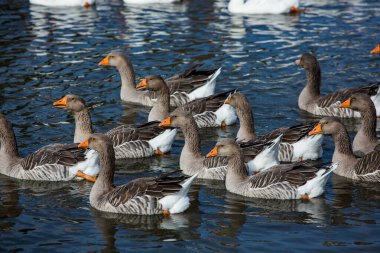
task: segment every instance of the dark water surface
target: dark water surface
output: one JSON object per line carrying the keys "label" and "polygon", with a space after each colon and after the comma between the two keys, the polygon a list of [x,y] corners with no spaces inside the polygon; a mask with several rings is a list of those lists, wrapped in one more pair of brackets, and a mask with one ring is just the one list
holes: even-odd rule
{"label": "dark water surface", "polygon": [[[117,71],[112,68],[98,67],[97,63],[112,49],[129,52],[139,79],[151,72],[168,76],[184,68],[185,64],[203,62],[210,67],[223,66],[223,71],[217,83],[217,92],[236,87],[246,94],[254,107],[256,128],[259,134],[281,126],[288,126],[317,119],[300,112],[297,107],[297,97],[305,82],[304,71],[295,66],[294,61],[304,52],[313,52],[320,60],[323,73],[323,92],[380,81],[380,56],[368,54],[380,39],[380,0],[352,1],[315,0],[301,1],[310,10],[309,14],[298,16],[280,15],[232,16],[226,11],[227,0],[190,0],[183,4],[152,5],[148,7],[124,5],[122,1],[99,1],[94,8],[48,8],[30,5],[26,0],[8,1],[0,0],[0,109],[13,123],[21,154],[24,155],[52,142],[72,142],[73,118],[64,111],[52,107],[53,101],[68,93],[80,94],[92,107],[92,118],[96,131],[105,131],[121,123],[141,123],[147,119],[147,109],[123,104],[119,99],[120,80]],[[98,212],[90,207],[88,197],[92,184],[87,182],[51,183],[22,182],[0,175],[0,251],[58,252],[119,251],[222,252],[253,251],[258,252],[274,250],[281,252],[325,252],[343,251],[380,252],[380,189],[379,185],[357,184],[337,176],[332,177],[323,196],[307,203],[299,201],[279,201],[248,199],[226,192],[223,183],[200,182],[193,188],[191,208],[183,214],[176,215],[172,218],[116,215]],[[115,180],[118,185],[137,177],[153,175],[178,168],[179,155],[183,144],[183,136],[179,135],[169,156],[119,162]],[[234,126],[223,129],[202,129],[203,151],[207,152],[219,137],[234,137],[238,127]],[[323,162],[331,159],[333,148],[331,139],[325,137]],[[357,126],[358,121],[348,121],[350,126]]]}

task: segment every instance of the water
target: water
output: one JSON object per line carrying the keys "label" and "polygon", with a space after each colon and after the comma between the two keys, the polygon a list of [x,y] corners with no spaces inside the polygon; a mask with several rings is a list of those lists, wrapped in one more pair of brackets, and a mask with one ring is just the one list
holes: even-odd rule
{"label": "water", "polygon": [[[297,107],[297,97],[305,82],[305,71],[295,66],[294,61],[304,52],[313,52],[321,62],[323,77],[322,93],[380,80],[380,57],[368,53],[380,40],[380,4],[379,0],[351,1],[302,1],[302,5],[310,10],[309,14],[294,17],[289,15],[233,16],[226,11],[227,0],[192,0],[182,4],[139,6],[125,6],[122,1],[98,1],[97,6],[87,10],[80,8],[49,8],[28,5],[28,1],[8,1],[0,0],[0,98],[1,110],[13,123],[21,154],[25,155],[49,143],[56,142],[72,142],[73,118],[63,111],[52,107],[53,102],[69,92],[83,97],[92,108],[91,113],[96,131],[105,131],[121,123],[140,123],[146,120],[148,110],[121,103],[119,97],[120,81],[117,71],[112,68],[99,67],[97,63],[111,50],[117,49],[129,53],[139,79],[152,72],[168,77],[193,62],[203,62],[210,67],[224,67],[216,87],[218,91],[237,88],[246,94],[254,107],[256,129],[261,134],[277,127],[318,120],[300,112]],[[171,219],[166,217],[146,217],[105,214],[91,208],[88,200],[91,184],[86,182],[50,183],[23,182],[0,175],[0,251],[72,252],[105,251],[152,251],[215,252],[261,251],[301,252],[310,251],[379,252],[380,246],[380,186],[371,184],[355,184],[348,180],[335,176],[329,180],[325,195],[310,202],[261,200],[243,198],[226,192],[223,183],[199,182],[193,189],[191,206],[188,211]],[[115,184],[122,184],[136,177],[155,175],[178,168],[179,153],[183,144],[183,136],[179,135],[169,156],[118,162]],[[234,126],[225,129],[205,129],[201,131],[203,152],[209,152],[218,137],[234,137],[238,127]],[[331,160],[333,148],[331,138],[325,138],[323,162]],[[349,120],[350,129],[357,127],[358,121]]]}

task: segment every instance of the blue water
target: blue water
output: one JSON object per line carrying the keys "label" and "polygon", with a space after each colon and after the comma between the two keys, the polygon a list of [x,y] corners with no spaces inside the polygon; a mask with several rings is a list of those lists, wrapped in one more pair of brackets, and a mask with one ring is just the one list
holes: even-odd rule
{"label": "blue water", "polygon": [[[380,2],[376,0],[356,1],[310,0],[301,2],[302,7],[309,9],[309,13],[298,16],[282,15],[262,15],[250,16],[230,15],[226,9],[227,0],[189,0],[182,4],[138,6],[126,5],[121,0],[101,1],[93,8],[51,8],[32,6],[26,0],[0,1],[0,109],[13,124],[21,155],[25,155],[51,142],[73,142],[73,118],[64,111],[52,107],[53,101],[69,93],[81,95],[92,108],[92,120],[97,131],[105,131],[121,123],[141,123],[146,120],[148,109],[124,104],[120,100],[120,79],[116,69],[97,66],[98,62],[111,50],[120,50],[129,54],[139,79],[152,72],[168,77],[185,68],[187,64],[202,62],[209,67],[224,67],[217,84],[217,92],[237,88],[246,94],[254,109],[255,123],[258,133],[264,133],[274,128],[319,120],[299,111],[297,104],[298,95],[306,81],[304,72],[293,63],[304,52],[313,52],[320,61],[323,77],[322,93],[380,80],[380,56],[368,54],[380,40]],[[125,251],[218,252],[269,251],[292,252],[380,252],[380,186],[372,184],[356,184],[335,175],[329,181],[324,195],[310,202],[261,200],[243,198],[227,192],[222,183],[202,181],[193,187],[191,207],[184,213],[171,218],[157,216],[147,217],[106,214],[90,208],[88,197],[92,184],[87,182],[52,183],[22,182],[0,175],[0,251],[53,252]],[[121,184],[137,177],[155,175],[178,168],[179,155],[183,144],[183,137],[180,133],[169,156],[119,161],[114,183]],[[205,129],[201,130],[203,151],[207,153],[219,137],[235,137],[237,125],[224,129]],[[331,161],[333,146],[330,138],[325,136],[323,162]],[[350,129],[357,128],[359,121],[345,121]]]}

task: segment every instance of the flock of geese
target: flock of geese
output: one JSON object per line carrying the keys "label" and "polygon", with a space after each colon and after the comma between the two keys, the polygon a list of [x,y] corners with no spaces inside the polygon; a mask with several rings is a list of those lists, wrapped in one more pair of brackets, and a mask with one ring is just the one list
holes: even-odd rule
{"label": "flock of geese", "polygon": [[[298,99],[299,108],[315,115],[325,116],[316,124],[306,124],[280,128],[261,136],[256,135],[252,107],[245,95],[235,90],[215,94],[216,80],[222,69],[204,70],[197,64],[165,80],[159,75],[149,75],[136,85],[134,71],[130,58],[119,52],[111,51],[98,65],[116,67],[121,77],[121,99],[125,102],[152,107],[147,123],[139,125],[121,125],[104,133],[94,133],[90,114],[85,102],[80,96],[69,94],[54,102],[53,107],[69,111],[75,119],[73,144],[50,144],[23,158],[19,156],[16,140],[11,124],[4,115],[0,113],[0,173],[17,179],[51,181],[87,180],[94,182],[90,195],[90,205],[97,209],[108,212],[145,215],[158,214],[170,215],[185,211],[191,203],[187,194],[195,177],[210,180],[224,180],[226,188],[230,192],[248,197],[274,199],[308,199],[320,196],[331,173],[355,180],[370,182],[380,182],[380,150],[376,132],[377,114],[380,110],[380,83],[371,83],[363,87],[346,89],[325,95],[320,95],[321,71],[316,56],[306,53],[295,63],[306,71],[307,82]],[[180,157],[181,176],[176,171],[155,177],[138,178],[124,185],[114,186],[115,159],[138,158],[164,154],[170,150],[178,129],[182,131],[185,141]],[[199,129],[206,127],[222,127],[233,124],[239,119],[240,125],[236,139],[223,139],[205,156],[201,154],[201,141]],[[304,160],[314,160],[322,157],[322,134],[332,135],[335,147],[331,165],[318,168],[309,164]],[[338,118],[361,117],[362,123],[352,145],[347,130]]]}

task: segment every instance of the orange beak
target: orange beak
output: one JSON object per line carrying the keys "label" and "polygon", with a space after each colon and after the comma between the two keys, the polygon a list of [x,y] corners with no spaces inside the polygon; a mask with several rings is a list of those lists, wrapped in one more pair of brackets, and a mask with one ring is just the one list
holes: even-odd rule
{"label": "orange beak", "polygon": [[138,85],[137,83],[136,90],[141,90],[146,89],[147,85],[147,81],[146,79],[142,79],[142,80]]}
{"label": "orange beak", "polygon": [[351,102],[351,98],[348,99],[339,105],[340,108],[350,108]]}
{"label": "orange beak", "polygon": [[101,66],[108,66],[109,64],[109,56],[107,56],[102,60],[100,61],[98,65]]}
{"label": "orange beak", "polygon": [[207,157],[213,157],[218,156],[218,150],[216,145],[206,156]]}
{"label": "orange beak", "polygon": [[53,103],[53,106],[57,108],[66,108],[67,104],[67,96],[64,96],[64,97],[60,99]]}
{"label": "orange beak", "polygon": [[87,138],[86,140],[79,144],[78,147],[79,148],[88,148],[89,145],[88,140]]}
{"label": "orange beak", "polygon": [[85,8],[89,8],[90,6],[90,5],[89,1],[85,1],[84,6]]}
{"label": "orange beak", "polygon": [[311,130],[308,134],[308,135],[312,135],[323,134],[322,127],[320,123],[319,123],[314,127],[315,128]]}
{"label": "orange beak", "polygon": [[371,54],[380,53],[380,44],[379,44],[372,50],[371,50],[370,54],[371,52]]}
{"label": "orange beak", "polygon": [[171,126],[171,118],[169,117],[167,118],[158,125],[160,126]]}

